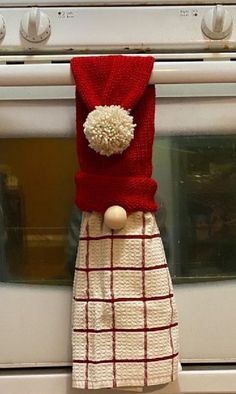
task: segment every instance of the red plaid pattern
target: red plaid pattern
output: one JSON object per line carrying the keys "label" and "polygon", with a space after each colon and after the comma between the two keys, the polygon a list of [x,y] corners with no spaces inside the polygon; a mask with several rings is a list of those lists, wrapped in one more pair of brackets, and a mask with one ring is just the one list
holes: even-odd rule
{"label": "red plaid pattern", "polygon": [[73,387],[90,389],[129,386],[145,386],[166,383],[175,379],[178,368],[178,329],[177,316],[173,290],[162,243],[154,215],[150,213],[137,212],[129,215],[126,227],[118,232],[110,231],[104,224],[102,215],[98,213],[85,213],[83,217],[80,241],[76,264],[73,294]]}

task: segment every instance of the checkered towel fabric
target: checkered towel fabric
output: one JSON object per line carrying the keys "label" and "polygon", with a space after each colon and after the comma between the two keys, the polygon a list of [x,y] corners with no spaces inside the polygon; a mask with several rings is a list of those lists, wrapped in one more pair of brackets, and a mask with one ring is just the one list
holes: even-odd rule
{"label": "checkered towel fabric", "polygon": [[121,231],[112,231],[105,226],[102,213],[83,213],[79,247],[76,263],[73,292],[72,340],[73,344],[73,387],[90,389],[156,385],[166,383],[175,379],[178,371],[178,330],[177,315],[172,285],[167,265],[161,238],[153,213],[136,212],[129,215],[126,226]]}

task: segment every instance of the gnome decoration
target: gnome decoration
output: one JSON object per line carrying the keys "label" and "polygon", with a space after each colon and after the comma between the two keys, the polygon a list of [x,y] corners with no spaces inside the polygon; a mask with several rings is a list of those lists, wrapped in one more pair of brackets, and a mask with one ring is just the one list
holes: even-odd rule
{"label": "gnome decoration", "polygon": [[76,175],[76,204],[83,212],[78,252],[76,262],[73,292],[73,332],[72,336],[73,354],[73,387],[87,389],[128,387],[137,386],[141,387],[166,383],[175,380],[178,370],[178,326],[176,309],[171,280],[159,231],[154,214],[157,208],[154,198],[157,183],[151,178],[152,170],[152,148],[154,133],[155,87],[148,85],[154,62],[152,57],[114,55],[110,56],[78,57],[72,59],[71,66],[76,85],[77,149],[80,169]]}

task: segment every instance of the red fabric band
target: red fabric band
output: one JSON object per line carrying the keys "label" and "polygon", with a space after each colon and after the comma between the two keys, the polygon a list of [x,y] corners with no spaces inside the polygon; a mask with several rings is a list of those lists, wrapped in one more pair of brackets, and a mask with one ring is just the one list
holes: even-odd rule
{"label": "red fabric band", "polygon": [[[144,177],[124,177],[126,176],[119,177],[105,176],[99,177],[95,175],[89,175],[81,171],[76,174],[76,183],[83,192],[84,193],[77,193],[76,199],[76,203],[82,211],[87,211],[88,206],[91,211],[98,211],[99,206],[99,212],[104,212],[109,206],[116,205],[124,206],[127,211],[142,211],[144,206],[147,211],[156,211],[156,205],[153,200],[153,196],[156,190],[156,182],[150,178]],[[96,194],[91,194],[91,185],[93,185],[94,193]],[[107,194],[104,198],[104,193]]]}
{"label": "red fabric band", "polygon": [[[76,204],[82,211],[95,211],[103,213],[110,205],[120,205],[129,212],[140,211],[155,211],[157,207],[154,198],[157,183],[151,178],[152,170],[152,148],[154,133],[155,87],[148,84],[152,70],[154,61],[152,57],[112,55],[112,56],[77,57],[72,59],[71,67],[76,83],[76,106],[77,148],[80,170],[76,175]],[[89,147],[83,131],[83,125],[89,112],[99,105],[113,105],[120,105],[125,109],[130,111],[136,125],[134,137],[129,147],[121,154],[117,154],[107,157],[95,152]]]}

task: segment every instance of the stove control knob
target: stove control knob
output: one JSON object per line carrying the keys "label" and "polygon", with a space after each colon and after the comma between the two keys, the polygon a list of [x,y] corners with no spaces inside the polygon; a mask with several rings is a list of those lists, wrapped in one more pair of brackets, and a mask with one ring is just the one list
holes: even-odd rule
{"label": "stove control knob", "polygon": [[2,16],[0,14],[0,40],[4,38],[6,31],[5,22]]}
{"label": "stove control knob", "polygon": [[202,21],[202,30],[205,35],[211,39],[218,40],[223,39],[229,35],[232,31],[233,23],[232,18],[228,11],[221,5],[216,5],[216,6],[208,11],[205,15]]}
{"label": "stove control knob", "polygon": [[23,37],[28,41],[30,42],[34,42],[38,43],[43,41],[50,36],[51,30],[50,21],[48,16],[43,12],[39,9],[35,7],[25,14],[24,15],[21,21],[20,32]]}

